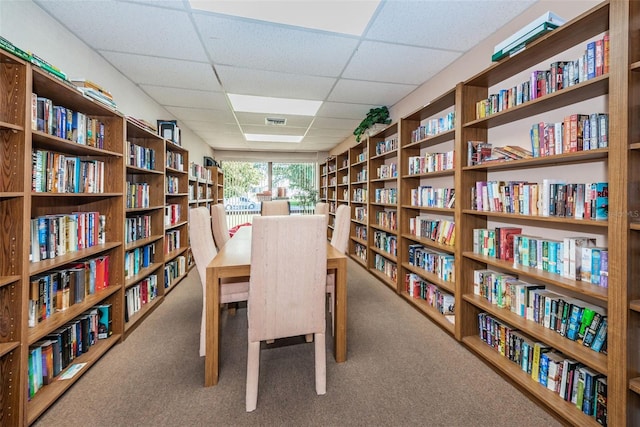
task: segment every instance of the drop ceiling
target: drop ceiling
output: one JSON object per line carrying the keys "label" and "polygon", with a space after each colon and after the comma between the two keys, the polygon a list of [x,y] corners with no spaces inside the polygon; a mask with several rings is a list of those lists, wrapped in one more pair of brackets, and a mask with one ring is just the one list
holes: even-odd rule
{"label": "drop ceiling", "polygon": [[[38,5],[178,119],[180,126],[188,128],[216,150],[279,151],[327,151],[350,136],[369,109],[383,105],[392,106],[532,4],[533,0],[402,1],[398,0],[353,0],[346,2],[327,0],[252,1],[248,0],[195,2],[183,1],[140,1],[106,0],[92,1],[36,0]],[[227,94],[237,94],[323,101],[316,116],[259,114],[233,111]],[[283,23],[279,16],[295,17],[302,9],[320,15],[318,7],[344,21],[344,13],[336,9],[341,3],[353,9],[354,3],[361,5],[363,13],[371,13],[371,19],[353,18],[353,31],[337,32],[296,25]],[[203,3],[216,3],[220,6],[243,6],[247,13],[268,7],[270,21],[224,13],[195,9]],[[247,142],[244,133],[304,136],[300,143],[264,142]],[[265,124],[265,117],[286,119],[286,125]],[[359,21],[364,30],[355,27]]]}

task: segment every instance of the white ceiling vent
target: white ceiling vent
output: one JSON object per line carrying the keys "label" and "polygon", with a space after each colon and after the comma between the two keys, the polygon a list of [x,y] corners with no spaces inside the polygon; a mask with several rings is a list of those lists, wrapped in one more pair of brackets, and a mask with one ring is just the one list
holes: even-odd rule
{"label": "white ceiling vent", "polygon": [[268,117],[265,118],[265,123],[266,125],[275,126],[282,126],[286,125],[286,118]]}

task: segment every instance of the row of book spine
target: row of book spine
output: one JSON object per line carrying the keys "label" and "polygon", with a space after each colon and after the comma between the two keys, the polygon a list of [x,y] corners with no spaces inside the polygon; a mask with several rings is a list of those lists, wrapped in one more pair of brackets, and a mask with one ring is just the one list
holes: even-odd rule
{"label": "row of book spine", "polygon": [[368,198],[368,192],[367,188],[354,188],[353,191],[353,196],[352,201],[362,203],[366,203]]}
{"label": "row of book spine", "polygon": [[127,145],[128,160],[128,164],[139,168],[151,170],[155,170],[156,164],[156,151],[155,149],[138,145],[129,141],[126,141]]}
{"label": "row of book spine", "polygon": [[181,255],[177,257],[173,260],[165,264],[164,271],[164,278],[165,288],[168,288],[173,285],[176,280],[183,276],[186,272],[186,257]]}
{"label": "row of book spine", "polygon": [[138,283],[128,288],[125,292],[125,322],[128,322],[131,317],[141,310],[143,306],[155,299],[158,295],[158,278],[156,273],[145,278]]}
{"label": "row of book spine", "polygon": [[170,151],[166,151],[166,166],[173,169],[180,171],[184,171],[184,157],[181,153]]}
{"label": "row of book spine", "polygon": [[393,204],[397,204],[397,188],[381,188],[379,189],[374,189],[374,202],[377,203]]}
{"label": "row of book spine", "polygon": [[138,216],[127,217],[125,220],[125,241],[127,244],[139,240],[151,237],[152,233],[152,219],[151,215],[136,215]]}
{"label": "row of book spine", "polygon": [[374,257],[374,268],[389,278],[393,283],[397,283],[397,264],[394,262],[389,260],[382,255],[376,253]]}
{"label": "row of book spine", "polygon": [[28,327],[34,327],[39,323],[53,316],[58,312],[63,312],[73,305],[82,303],[88,295],[93,295],[109,287],[109,255],[104,255],[64,266],[57,270],[34,276],[30,280],[28,310]]}
{"label": "row of book spine", "polygon": [[435,188],[429,185],[422,185],[410,190],[411,206],[427,207],[448,208],[453,208],[455,201],[455,188]]}
{"label": "row of book spine", "polygon": [[603,220],[608,219],[608,182],[578,183],[569,183],[556,179],[543,179],[542,183],[521,181],[477,181],[475,186],[471,188],[471,208],[478,211],[512,213],[516,214],[547,217],[551,216],[580,219]]}
{"label": "row of book spine", "polygon": [[376,211],[375,214],[376,224],[382,227],[392,230],[397,230],[397,211],[393,210],[382,210],[380,211]]}
{"label": "row of book spine", "polygon": [[455,222],[442,219],[435,219],[427,215],[419,215],[415,217],[409,218],[409,233],[417,237],[422,237],[447,246],[454,246],[455,242]]}
{"label": "row of book spine", "polygon": [[373,245],[377,248],[393,256],[397,256],[397,238],[395,235],[387,233],[383,231],[375,230],[373,234]]}
{"label": "row of book spine", "polygon": [[172,176],[166,176],[165,182],[166,184],[166,193],[169,194],[178,194],[180,191],[179,186],[180,180],[178,177]]}
{"label": "row of book spine", "polygon": [[433,153],[427,152],[419,156],[408,156],[408,175],[414,175],[454,169],[454,150],[444,152],[435,152]]}
{"label": "row of book spine", "polygon": [[111,334],[111,304],[102,304],[96,306],[54,331],[43,339],[29,347],[28,360],[28,399],[31,400],[44,386],[52,384],[72,363],[76,358],[90,351],[91,347],[96,344],[98,340],[108,338]]}
{"label": "row of book spine", "polygon": [[544,343],[536,341],[520,331],[509,326],[497,319],[486,313],[478,313],[479,335],[482,340],[500,354],[515,363],[536,382],[557,394],[564,400],[573,404],[585,414],[593,418],[602,425],[607,426],[606,404],[607,400],[607,382],[605,376],[590,368],[558,352],[554,351]]}
{"label": "row of book spine", "polygon": [[212,181],[211,170],[201,165],[195,163],[194,161],[190,163],[189,175],[192,177],[202,181],[208,182]]}
{"label": "row of book spine", "polygon": [[356,225],[355,228],[355,237],[365,241],[367,240],[367,227],[359,225]]}
{"label": "row of book spine", "polygon": [[93,118],[84,113],[72,110],[66,107],[54,105],[52,100],[44,97],[40,97],[33,93],[31,99],[31,124],[32,130],[38,131],[77,143],[82,145],[86,145],[98,148],[104,148],[105,132],[105,124],[97,118]]}
{"label": "row of book spine", "polygon": [[474,294],[482,297],[499,308],[507,309],[521,317],[534,322],[556,332],[567,339],[588,347],[597,352],[607,352],[607,322],[606,309],[589,303],[585,301],[545,289],[544,285],[525,282],[512,275],[499,272],[488,269],[474,270]]}
{"label": "row of book spine", "polygon": [[[397,177],[398,173],[397,167],[397,163],[392,163],[379,166],[376,170],[376,175],[378,179],[390,178]],[[346,175],[343,180],[347,179]]]}
{"label": "row of book spine", "polygon": [[455,282],[455,258],[453,254],[437,251],[426,247],[420,244],[410,244],[408,247],[408,255],[407,260],[408,264],[412,265],[421,269],[438,277],[442,280],[448,282]]}
{"label": "row of book spine", "polygon": [[417,299],[425,300],[428,305],[437,309],[443,315],[455,314],[455,297],[451,294],[441,289],[436,285],[424,280],[422,277],[414,273],[409,273],[405,275],[405,289],[410,297]]}
{"label": "row of book spine", "polygon": [[391,152],[397,151],[398,147],[398,142],[399,140],[397,136],[389,138],[383,141],[377,142],[375,145],[375,155],[379,155]]}
{"label": "row of book spine", "polygon": [[354,207],[354,219],[361,222],[366,222],[367,220],[367,208],[362,206],[358,206]]}
{"label": "row of book spine", "polygon": [[126,208],[146,208],[150,207],[150,184],[145,182],[137,183],[126,181]]}
{"label": "row of book spine", "polygon": [[449,112],[444,117],[434,118],[427,120],[411,133],[411,143],[416,142],[436,135],[454,129],[455,125],[455,112]]}
{"label": "row of book spine", "polygon": [[542,122],[532,124],[530,132],[531,150],[533,157],[542,157],[566,153],[608,148],[609,132],[609,116],[605,113],[592,113],[590,114],[574,114],[564,117],[563,122],[550,123]]}
{"label": "row of book spine", "polygon": [[73,212],[69,214],[54,214],[36,217],[30,220],[30,262],[37,262],[47,259],[52,259],[66,254],[106,243],[106,216],[96,212]]}
{"label": "row of book spine", "polygon": [[505,110],[542,97],[555,92],[592,79],[608,73],[609,56],[608,51],[609,35],[605,34],[602,39],[588,43],[583,54],[578,59],[571,61],[556,61],[550,64],[550,68],[546,70],[536,70],[531,72],[530,79],[516,86],[506,89],[501,89],[498,93],[490,94],[488,98],[476,102],[476,118],[480,119]]}
{"label": "row of book spine", "polygon": [[124,263],[125,280],[133,277],[139,273],[141,269],[148,267],[154,262],[155,248],[155,244],[149,244],[142,247],[136,248],[130,251],[125,252]]}
{"label": "row of book spine", "polygon": [[166,226],[175,225],[181,222],[182,214],[182,206],[179,204],[170,204],[165,206],[165,215],[164,222]]}
{"label": "row of book spine", "polygon": [[354,254],[358,257],[364,262],[366,263],[367,261],[367,247],[361,244],[356,242],[354,245]]}
{"label": "row of book spine", "polygon": [[32,153],[32,192],[67,193],[104,193],[104,184],[105,162],[97,160],[86,160],[76,156],[71,156],[46,150],[35,149]]}
{"label": "row of book spine", "polygon": [[165,240],[164,245],[165,243],[164,253],[166,254],[178,249],[181,247],[180,238],[181,234],[179,229],[177,230],[170,230],[165,233]]}

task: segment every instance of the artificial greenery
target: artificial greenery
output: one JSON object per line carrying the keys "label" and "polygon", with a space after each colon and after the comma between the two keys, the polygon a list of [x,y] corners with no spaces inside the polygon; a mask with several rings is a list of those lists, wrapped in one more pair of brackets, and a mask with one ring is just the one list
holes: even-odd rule
{"label": "artificial greenery", "polygon": [[372,126],[377,123],[386,124],[390,124],[391,122],[388,109],[386,106],[379,107],[370,109],[365,118],[360,124],[354,131],[353,133],[356,137],[356,141],[359,142],[363,133]]}

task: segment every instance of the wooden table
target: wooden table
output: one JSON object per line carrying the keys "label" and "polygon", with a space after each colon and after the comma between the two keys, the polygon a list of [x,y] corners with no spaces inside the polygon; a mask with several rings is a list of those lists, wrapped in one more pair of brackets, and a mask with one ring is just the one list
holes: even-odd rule
{"label": "wooden table", "polygon": [[[208,265],[206,275],[207,284],[206,303],[206,343],[205,366],[205,387],[217,385],[219,376],[220,318],[220,302],[219,283],[222,278],[250,276],[251,252],[251,235],[252,227],[246,226],[240,228]],[[347,360],[347,287],[346,278],[347,256],[337,250],[327,242],[327,270],[336,270],[334,311],[335,315],[334,350],[334,355],[336,362],[341,363]]]}

